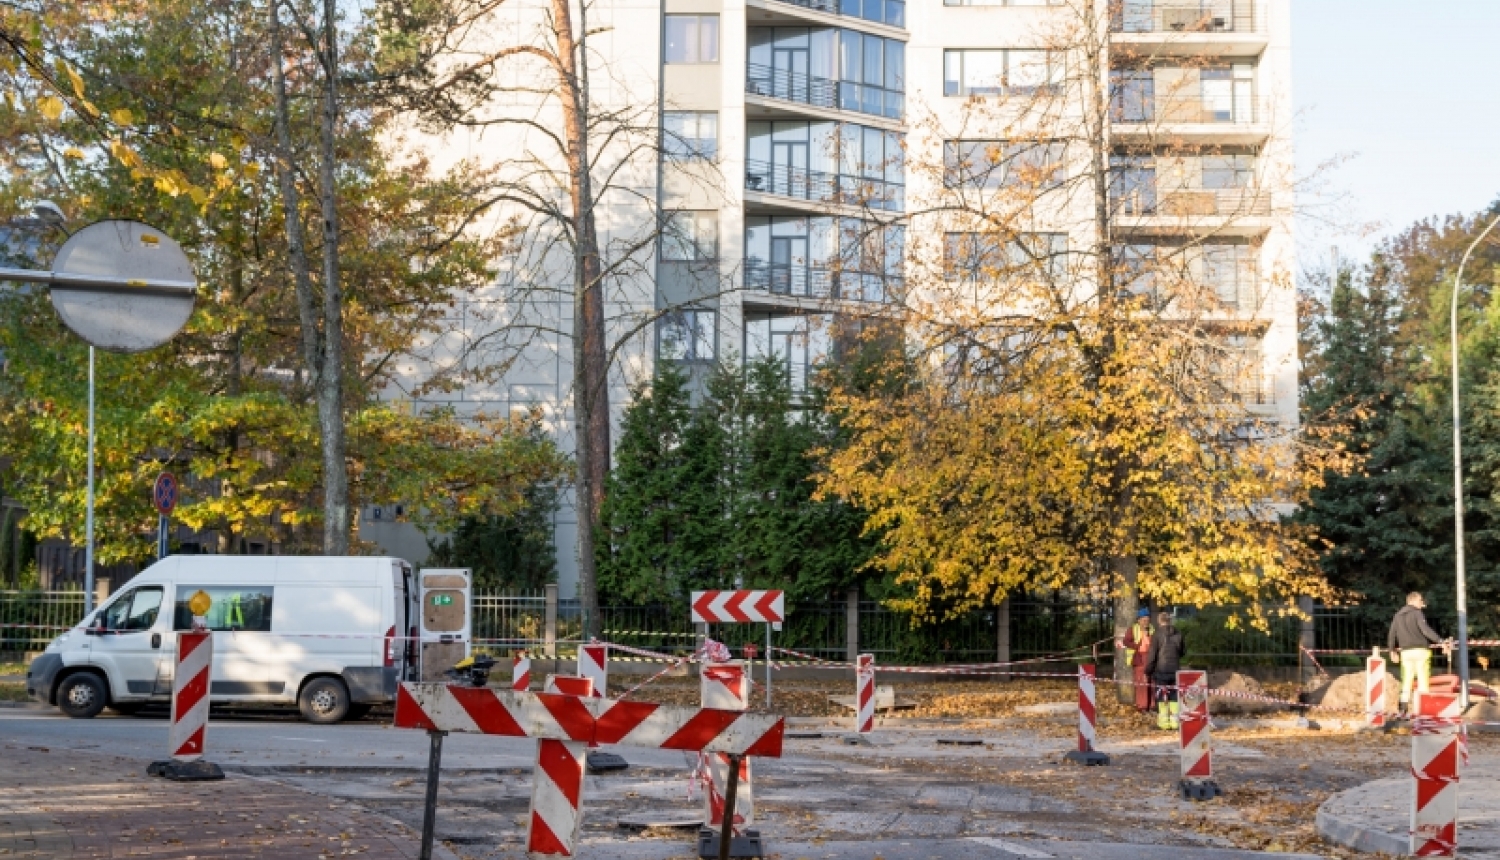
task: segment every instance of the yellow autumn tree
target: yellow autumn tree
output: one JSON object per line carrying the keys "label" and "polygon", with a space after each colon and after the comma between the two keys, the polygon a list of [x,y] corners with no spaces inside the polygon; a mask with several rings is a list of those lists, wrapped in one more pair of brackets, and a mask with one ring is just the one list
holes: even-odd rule
{"label": "yellow autumn tree", "polygon": [[1295,597],[1329,593],[1316,568],[1281,519],[1341,455],[1298,436],[1295,418],[1295,327],[1287,229],[1293,186],[1275,90],[1240,92],[1235,63],[1172,49],[1143,53],[1127,38],[1129,8],[1102,0],[1065,0],[1042,15],[1028,42],[999,58],[952,50],[945,55],[945,99],[912,117],[906,156],[909,219],[902,354],[891,357],[886,385],[839,386],[830,401],[850,434],[847,446],[828,452],[821,492],[843,496],[872,513],[869,527],[883,538],[874,563],[908,587],[900,605],[923,622],[936,622],[1028,590],[1060,589],[1113,601],[1118,639],[1140,604],[1244,604],[1252,621],[1293,608]]}

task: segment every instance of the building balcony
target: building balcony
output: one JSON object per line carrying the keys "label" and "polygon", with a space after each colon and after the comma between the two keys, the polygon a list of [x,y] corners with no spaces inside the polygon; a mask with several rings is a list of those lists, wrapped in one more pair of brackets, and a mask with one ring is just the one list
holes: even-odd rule
{"label": "building balcony", "polygon": [[780,23],[785,17],[794,21],[859,27],[864,24],[876,25],[872,30],[881,34],[899,37],[904,35],[906,8],[905,0],[747,0],[747,17],[754,23]]}
{"label": "building balcony", "polygon": [[[752,63],[747,65],[746,90],[748,107],[754,108],[757,99],[793,106],[804,105],[817,110],[804,112],[792,107],[792,112],[801,115],[810,114],[823,118],[844,118],[827,112],[849,112],[887,119],[899,123],[904,112],[904,94],[869,84],[833,80]],[[775,108],[779,105],[770,104],[765,106]]]}
{"label": "building balcony", "polygon": [[1209,232],[1222,236],[1253,237],[1262,235],[1273,227],[1271,198],[1268,192],[1251,188],[1221,189],[1191,189],[1160,193],[1149,187],[1110,197],[1116,225],[1122,233],[1145,235],[1180,235],[1184,233]]}
{"label": "building balcony", "polygon": [[1268,98],[1238,97],[1220,100],[1187,95],[1168,98],[1117,96],[1111,108],[1111,134],[1121,144],[1146,145],[1156,140],[1167,139],[1188,144],[1225,144],[1250,145],[1263,143],[1270,135],[1272,110]]}
{"label": "building balcony", "polygon": [[[903,294],[903,281],[899,276],[876,273],[855,272],[828,266],[803,263],[771,263],[758,258],[744,260],[744,286],[747,291],[794,299],[809,299],[818,302],[839,301],[884,304],[900,301]],[[763,299],[747,295],[746,304],[766,303]],[[784,304],[772,298],[771,304]]]}
{"label": "building balcony", "polygon": [[748,195],[756,195],[774,207],[778,201],[790,201],[795,211],[873,210],[896,213],[904,211],[904,185],[878,179],[850,176],[752,160],[746,163],[745,189]]}
{"label": "building balcony", "polygon": [[1116,48],[1156,56],[1259,56],[1268,44],[1268,33],[1263,10],[1257,0],[1126,0],[1116,8],[1111,28]]}

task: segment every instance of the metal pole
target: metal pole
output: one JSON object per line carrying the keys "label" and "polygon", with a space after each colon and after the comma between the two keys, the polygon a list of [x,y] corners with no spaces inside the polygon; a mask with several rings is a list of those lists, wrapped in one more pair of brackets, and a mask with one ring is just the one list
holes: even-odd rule
{"label": "metal pole", "polygon": [[1473,250],[1500,222],[1498,215],[1468,247],[1458,269],[1451,299],[1451,364],[1455,513],[1456,591],[1460,686],[1460,706],[1465,712],[1469,705],[1469,665],[1467,623],[1467,599],[1463,515],[1463,490],[1460,394],[1459,319],[1459,298],[1462,291],[1462,279],[1463,271]]}
{"label": "metal pole", "polygon": [[442,743],[446,732],[433,730],[428,732],[431,741],[425,799],[425,803],[419,860],[431,860],[435,829],[435,821]]}
{"label": "metal pole", "polygon": [[85,545],[85,616],[94,610],[94,542],[95,470],[95,349],[91,344],[89,348],[87,438],[87,473]]}
{"label": "metal pole", "polygon": [[772,709],[772,668],[771,664],[772,630],[772,624],[768,621],[765,625],[766,640],[765,655],[765,697],[767,710]]}
{"label": "metal pole", "polygon": [[742,755],[730,754],[728,758],[728,772],[723,812],[720,831],[719,860],[729,860],[736,802],[737,786]]}

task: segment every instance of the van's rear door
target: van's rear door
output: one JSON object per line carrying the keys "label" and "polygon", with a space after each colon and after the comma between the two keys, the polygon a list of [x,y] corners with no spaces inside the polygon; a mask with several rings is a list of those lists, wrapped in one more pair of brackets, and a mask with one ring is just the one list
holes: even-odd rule
{"label": "van's rear door", "polygon": [[391,651],[397,668],[397,677],[402,680],[416,680],[416,669],[417,602],[419,598],[411,566],[402,560],[393,560],[392,565],[395,625],[397,640],[392,643]]}

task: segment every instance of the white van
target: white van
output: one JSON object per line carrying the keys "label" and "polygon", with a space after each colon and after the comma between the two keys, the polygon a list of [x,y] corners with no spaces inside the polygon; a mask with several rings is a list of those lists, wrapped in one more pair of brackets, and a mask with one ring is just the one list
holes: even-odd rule
{"label": "white van", "polygon": [[105,706],[127,714],[150,702],[170,702],[178,632],[192,626],[187,600],[200,589],[213,601],[205,618],[214,635],[210,693],[212,703],[296,704],[306,720],[323,724],[361,716],[373,705],[393,701],[398,681],[414,679],[418,592],[410,564],[394,557],[171,556],[148,567],[76,627],[55,639],[27,670],[28,694],[76,718],[92,718]]}

